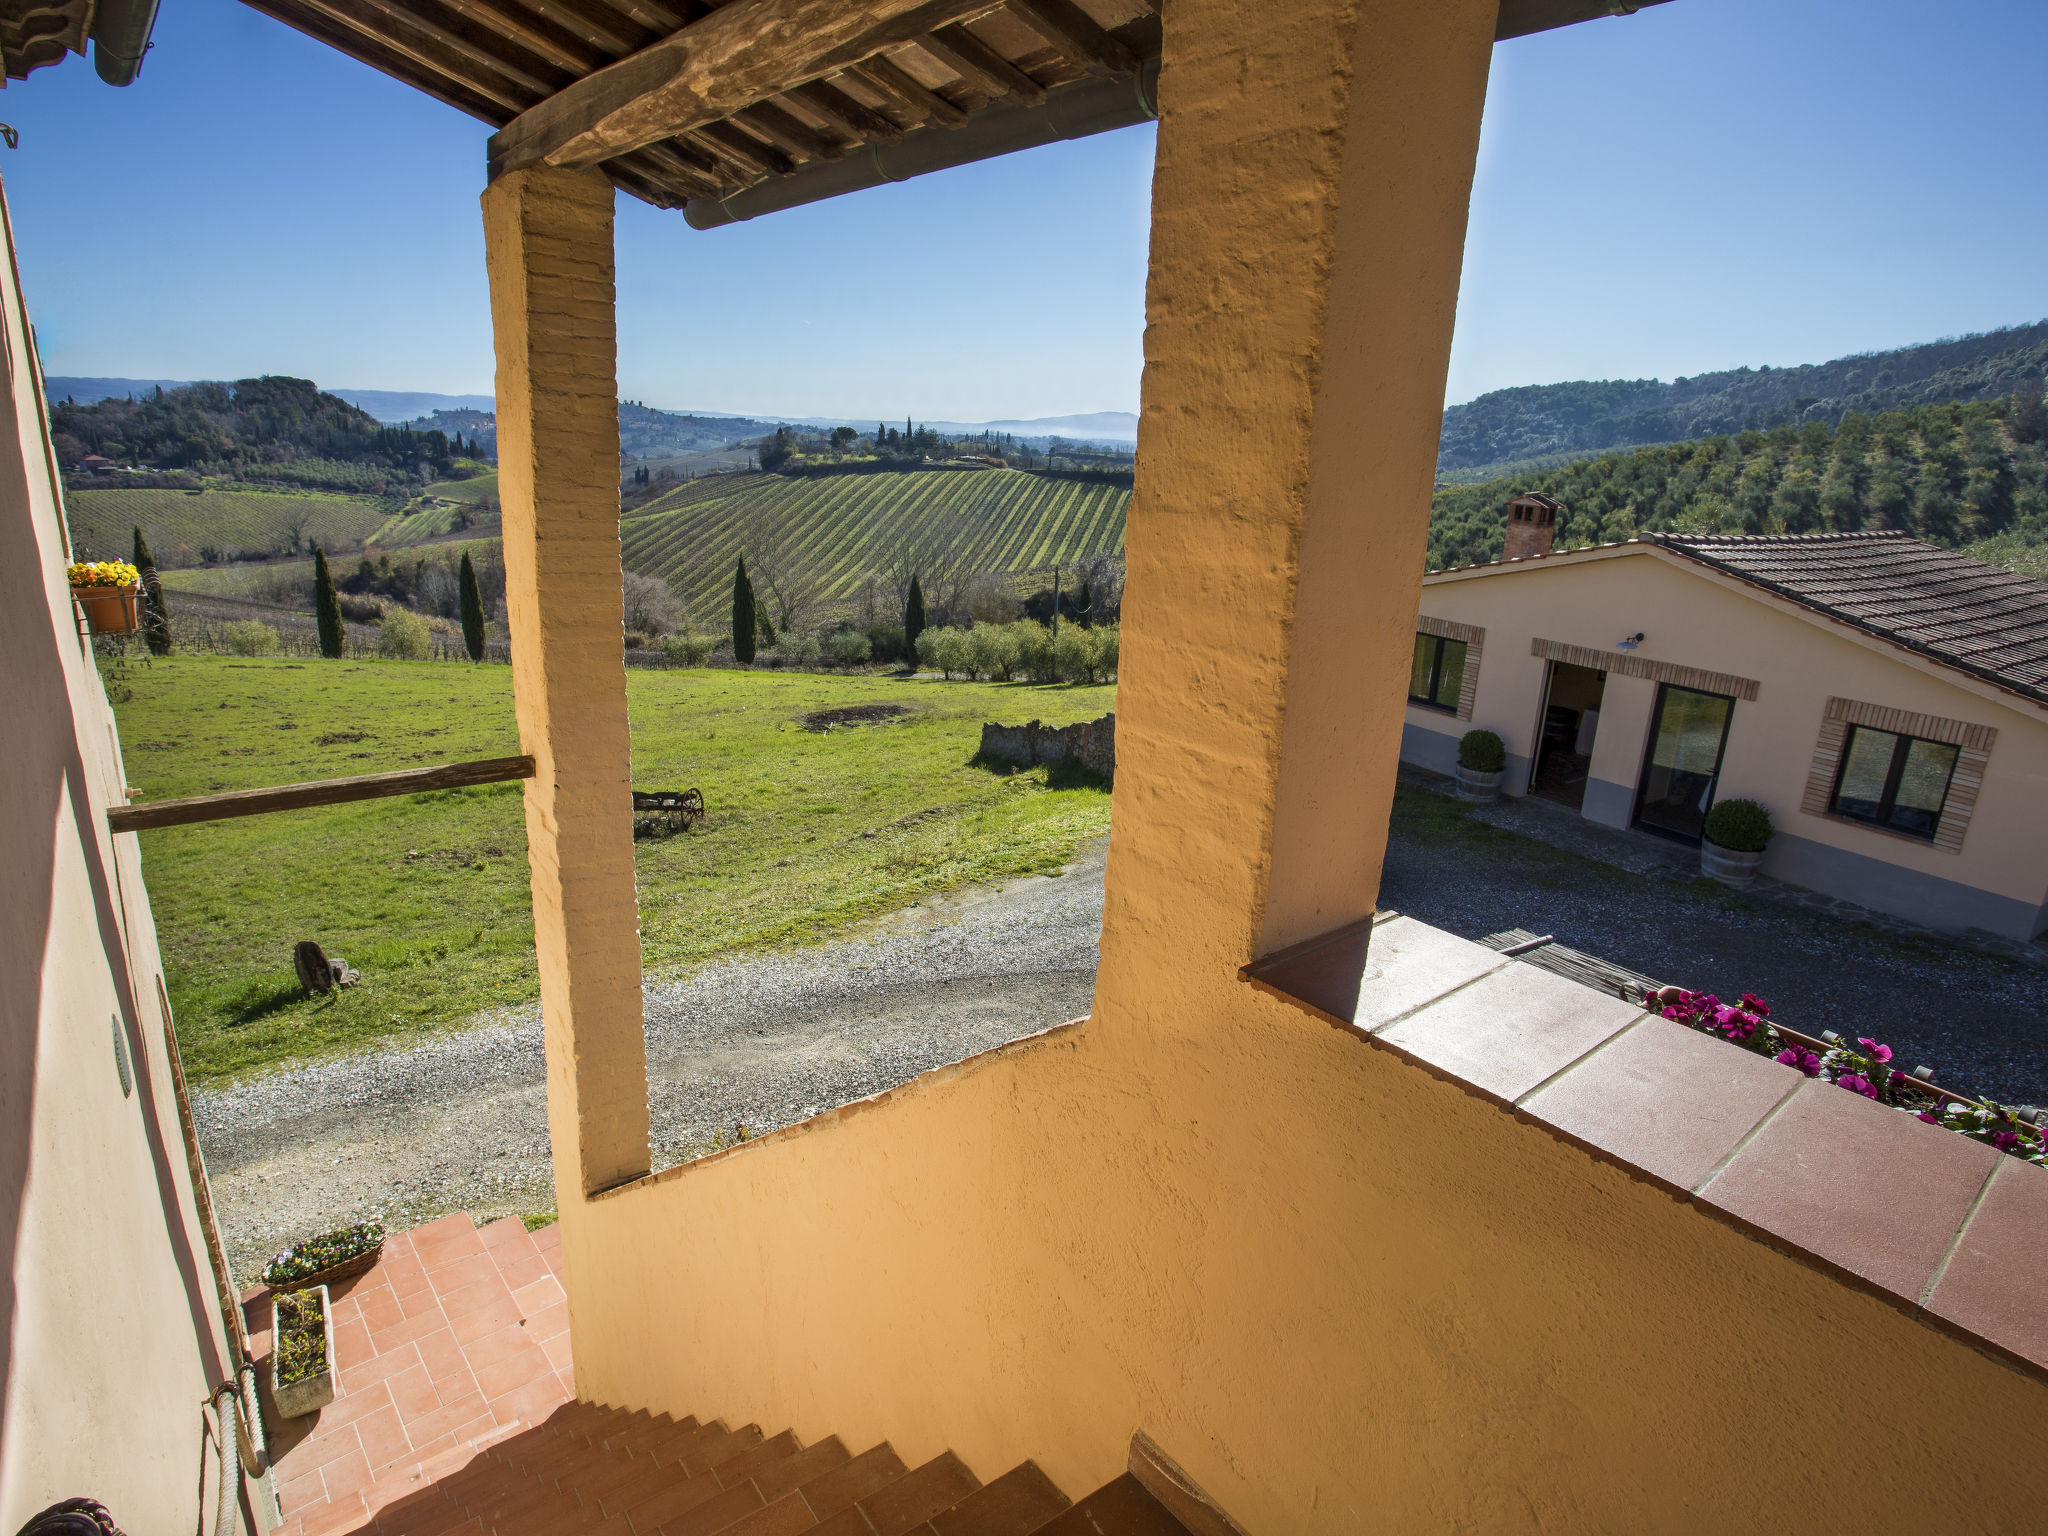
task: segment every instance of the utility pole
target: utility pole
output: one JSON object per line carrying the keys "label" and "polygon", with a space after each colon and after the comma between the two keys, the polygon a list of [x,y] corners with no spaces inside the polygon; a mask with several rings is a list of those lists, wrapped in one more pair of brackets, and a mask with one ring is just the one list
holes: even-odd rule
{"label": "utility pole", "polygon": [[1052,637],[1055,645],[1058,639],[1061,602],[1061,566],[1056,563],[1055,572],[1054,599],[1052,621]]}

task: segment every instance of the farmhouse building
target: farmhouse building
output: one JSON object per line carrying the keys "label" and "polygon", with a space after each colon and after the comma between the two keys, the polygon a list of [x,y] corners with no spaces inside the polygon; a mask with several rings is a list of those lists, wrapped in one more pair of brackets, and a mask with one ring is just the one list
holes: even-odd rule
{"label": "farmhouse building", "polygon": [[1736,796],[1762,801],[1777,827],[1762,869],[1770,876],[1936,928],[2032,939],[2048,921],[2048,585],[1924,544],[1903,533],[1883,531],[1792,536],[1690,537],[1669,534],[1434,573],[1424,579],[1402,752],[1405,761],[1449,773],[1464,731],[1490,728],[1508,745],[1507,792],[1555,799],[1594,821],[1697,843],[1711,802]]}

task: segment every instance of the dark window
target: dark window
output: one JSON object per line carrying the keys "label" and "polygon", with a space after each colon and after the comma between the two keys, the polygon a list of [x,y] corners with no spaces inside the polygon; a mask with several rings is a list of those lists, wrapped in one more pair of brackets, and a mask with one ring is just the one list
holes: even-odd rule
{"label": "dark window", "polygon": [[1468,649],[1466,642],[1425,634],[1417,634],[1409,692],[1410,702],[1455,712],[1459,706]]}
{"label": "dark window", "polygon": [[1851,727],[1830,809],[1838,814],[1931,841],[1937,831],[1958,757],[1958,747],[1863,726]]}

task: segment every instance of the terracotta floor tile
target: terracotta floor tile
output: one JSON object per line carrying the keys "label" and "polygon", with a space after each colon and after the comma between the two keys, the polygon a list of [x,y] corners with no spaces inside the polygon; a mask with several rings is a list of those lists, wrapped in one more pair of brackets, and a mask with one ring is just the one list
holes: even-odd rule
{"label": "terracotta floor tile", "polygon": [[365,1512],[363,1502],[358,1494],[350,1493],[315,1508],[308,1509],[302,1520],[300,1528],[305,1536],[338,1536],[358,1530],[364,1522]]}
{"label": "terracotta floor tile", "polygon": [[516,1354],[537,1347],[523,1328],[515,1325],[501,1329],[462,1346],[465,1362],[472,1371],[480,1371]]}
{"label": "terracotta floor tile", "polygon": [[1374,1030],[1480,976],[1512,962],[1493,951],[1407,918],[1396,918],[1369,929],[1360,928],[1290,959],[1254,965],[1250,974],[1260,982],[1364,1029]]}
{"label": "terracotta floor tile", "polygon": [[520,1321],[518,1309],[508,1294],[458,1318],[450,1319],[450,1326],[456,1338],[466,1345],[471,1340],[483,1337],[506,1326],[516,1326]]}
{"label": "terracotta floor tile", "polygon": [[501,1276],[493,1271],[485,1278],[455,1290],[444,1290],[439,1293],[443,1312],[451,1323],[460,1317],[500,1300],[509,1302],[513,1299]]}
{"label": "terracotta floor tile", "polygon": [[468,1240],[480,1244],[474,1222],[464,1213],[458,1212],[428,1223],[406,1229],[405,1236],[416,1252],[454,1240]]}
{"label": "terracotta floor tile", "polygon": [[429,1266],[429,1278],[437,1294],[445,1301],[453,1293],[483,1282],[488,1282],[502,1289],[503,1281],[499,1268],[487,1252],[453,1258],[448,1263]]}
{"label": "terracotta floor tile", "polygon": [[561,1246],[561,1231],[559,1223],[551,1223],[531,1233],[536,1249],[544,1254],[559,1253]]}
{"label": "terracotta floor tile", "polygon": [[445,1327],[420,1339],[415,1346],[430,1375],[437,1380],[467,1369],[467,1361],[462,1344],[456,1338],[452,1330]]}
{"label": "terracotta floor tile", "polygon": [[345,1378],[351,1389],[355,1390],[400,1374],[419,1365],[421,1358],[417,1344],[408,1342],[377,1354],[368,1360],[346,1371]]}
{"label": "terracotta floor tile", "polygon": [[[1511,962],[1388,1027],[1380,1038],[1449,1075],[1505,1103],[1511,1103],[1645,1015],[1641,1008],[1527,965]],[[1386,924],[1383,934],[1399,926]]]}
{"label": "terracotta floor tile", "polygon": [[[2003,1154],[1979,1143],[1816,1079],[1808,1081],[1694,1198],[1699,1204],[1724,1212],[1751,1228],[1916,1305]],[[1884,1177],[1858,1177],[1844,1171],[1882,1169]]]}
{"label": "terracotta floor tile", "polygon": [[480,1416],[488,1416],[488,1406],[481,1394],[471,1393],[417,1419],[406,1421],[406,1431],[416,1450],[422,1450],[423,1442],[436,1441]]}
{"label": "terracotta floor tile", "polygon": [[442,1406],[442,1399],[424,1365],[417,1364],[408,1371],[389,1379],[387,1385],[391,1399],[402,1421],[409,1423],[435,1411]]}
{"label": "terracotta floor tile", "polygon": [[352,1424],[344,1424],[329,1428],[321,1426],[287,1453],[291,1473],[296,1476],[318,1469],[349,1454],[360,1452],[360,1441]]}
{"label": "terracotta floor tile", "polygon": [[512,1287],[515,1301],[520,1305],[523,1314],[530,1316],[535,1311],[566,1301],[566,1294],[560,1282],[543,1263],[537,1277],[523,1285]]}
{"label": "terracotta floor tile", "polygon": [[366,1363],[378,1352],[373,1347],[371,1329],[360,1319],[343,1320],[336,1316],[331,1319],[331,1331],[333,1338],[337,1368],[343,1372]]}
{"label": "terracotta floor tile", "polygon": [[566,1331],[540,1341],[540,1346],[554,1368],[559,1372],[567,1372],[572,1363],[570,1336]]}
{"label": "terracotta floor tile", "polygon": [[358,1448],[322,1467],[321,1474],[329,1500],[338,1500],[348,1494],[358,1492],[371,1483],[369,1463],[362,1450]]}
{"label": "terracotta floor tile", "polygon": [[377,1267],[394,1296],[403,1297],[426,1287],[428,1283],[425,1267],[417,1258],[407,1254],[394,1259],[387,1256]]}
{"label": "terracotta floor tile", "polygon": [[340,1385],[344,1390],[328,1405],[318,1411],[321,1431],[337,1429],[390,1406],[392,1402],[386,1381],[381,1379],[365,1384],[352,1383],[344,1372]]}
{"label": "terracotta floor tile", "polygon": [[446,1320],[437,1308],[408,1318],[394,1327],[372,1331],[370,1336],[374,1352],[381,1355],[404,1344],[412,1343],[446,1326]]}
{"label": "terracotta floor tile", "polygon": [[494,1400],[542,1378],[553,1378],[554,1368],[537,1346],[526,1344],[517,1352],[493,1364],[479,1367],[476,1372],[477,1385],[486,1398]]}
{"label": "terracotta floor tile", "polygon": [[564,1301],[524,1314],[525,1331],[530,1336],[542,1341],[566,1333],[569,1326],[568,1310]]}
{"label": "terracotta floor tile", "polygon": [[405,1315],[395,1294],[389,1286],[383,1286],[366,1296],[359,1304],[358,1315],[370,1329],[389,1327],[402,1321]]}
{"label": "terracotta floor tile", "polygon": [[355,1426],[366,1458],[373,1469],[384,1467],[391,1462],[410,1453],[412,1449],[396,1408],[388,1404],[357,1420]]}
{"label": "terracotta floor tile", "polygon": [[[276,1486],[280,1505],[288,1515],[295,1515],[327,1502],[325,1485],[318,1468],[302,1472],[294,1472]],[[279,1472],[290,1470],[280,1463]]]}
{"label": "terracotta floor tile", "polygon": [[506,1217],[492,1222],[479,1229],[479,1236],[486,1249],[495,1252],[508,1247],[529,1250],[533,1247],[531,1235],[525,1230],[523,1222],[518,1217]]}
{"label": "terracotta floor tile", "polygon": [[523,1288],[544,1281],[555,1285],[553,1274],[544,1256],[530,1250],[500,1264],[500,1271],[508,1288],[516,1293]]}
{"label": "terracotta floor tile", "polygon": [[1926,1304],[1926,1310],[1972,1332],[2038,1366],[2048,1367],[2048,1170],[2001,1155],[2000,1166]]}

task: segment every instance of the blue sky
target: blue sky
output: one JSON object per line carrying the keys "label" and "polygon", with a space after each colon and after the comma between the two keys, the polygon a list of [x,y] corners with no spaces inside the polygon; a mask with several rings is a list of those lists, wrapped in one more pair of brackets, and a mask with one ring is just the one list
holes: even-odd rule
{"label": "blue sky", "polygon": [[[2039,75],[2048,58],[2048,7],[2019,0],[1677,0],[1639,14],[1509,43],[1496,50],[1449,390],[1453,402],[1496,387],[1586,377],[1668,377],[1745,364],[1791,364],[2048,316],[2048,209],[2040,195]],[[230,0],[167,0],[139,83],[113,91],[79,58],[9,87],[0,106],[22,143],[0,157],[44,354],[51,373],[169,378],[295,372],[338,387],[488,392],[492,367],[479,221],[485,127]],[[1018,155],[709,233],[624,198],[618,226],[622,394],[668,408],[971,420],[1136,408],[1152,131],[1148,127]]]}

